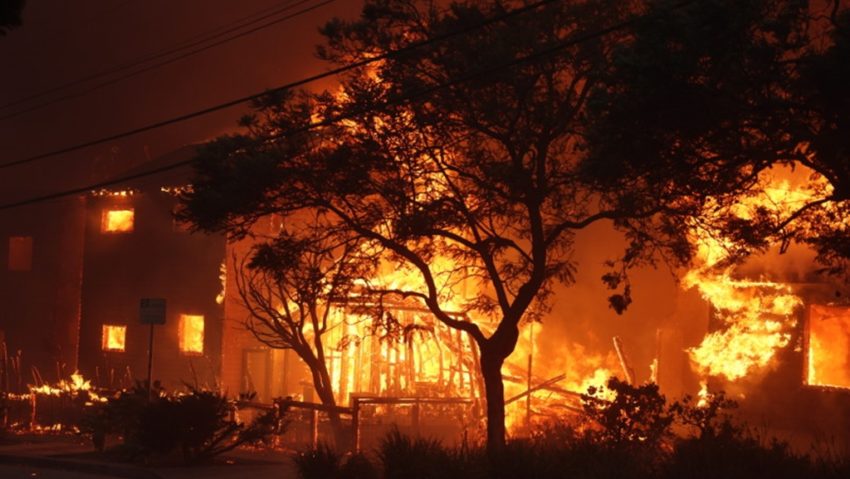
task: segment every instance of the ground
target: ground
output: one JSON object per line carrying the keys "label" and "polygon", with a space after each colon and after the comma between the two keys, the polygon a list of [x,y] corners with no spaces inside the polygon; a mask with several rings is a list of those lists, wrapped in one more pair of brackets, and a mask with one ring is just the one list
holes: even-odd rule
{"label": "ground", "polygon": [[249,477],[253,479],[287,479],[296,477],[290,453],[275,451],[261,451],[241,450],[224,457],[214,465],[190,467],[182,466],[162,467],[147,467],[102,461],[91,453],[92,449],[88,442],[79,437],[70,435],[27,435],[7,437],[0,445],[0,478],[47,478],[90,479],[106,477],[123,477],[139,479],[196,479],[200,477],[207,479],[239,479]]}

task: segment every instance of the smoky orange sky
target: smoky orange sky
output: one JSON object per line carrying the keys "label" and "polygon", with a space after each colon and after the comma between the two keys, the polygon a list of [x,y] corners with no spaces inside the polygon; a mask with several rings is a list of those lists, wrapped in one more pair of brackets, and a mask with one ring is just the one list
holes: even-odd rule
{"label": "smoky orange sky", "polygon": [[[362,5],[362,0],[335,0],[308,13],[191,56],[80,96],[11,118],[0,119],[0,163],[6,163],[156,122],[270,88],[322,71],[328,68],[315,58],[315,45],[322,41],[317,29],[332,17],[355,18]],[[0,39],[0,106],[91,74],[110,69],[171,48],[210,31],[277,6],[286,6],[295,0],[73,0],[29,0],[23,12],[23,25]],[[0,202],[5,203],[96,181],[186,144],[202,141],[233,128],[244,109],[237,107],[118,141],[0,171]],[[13,107],[0,109],[0,117],[38,103],[89,88],[91,82]],[[293,12],[322,2],[311,0],[293,8]]]}

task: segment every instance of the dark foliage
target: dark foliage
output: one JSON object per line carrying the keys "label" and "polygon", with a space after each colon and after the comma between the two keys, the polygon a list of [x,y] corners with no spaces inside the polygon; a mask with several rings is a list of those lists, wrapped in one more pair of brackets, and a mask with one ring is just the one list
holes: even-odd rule
{"label": "dark foliage", "polygon": [[241,423],[232,418],[233,406],[226,397],[216,392],[193,390],[185,394],[166,395],[160,391],[150,397],[146,388],[138,387],[132,390],[121,392],[106,403],[92,408],[84,422],[82,430],[90,435],[96,448],[102,451],[105,437],[109,434],[117,434],[123,438],[121,452],[130,460],[166,457],[179,454],[183,461],[190,464],[204,462],[244,444],[253,444],[266,441],[270,435],[281,428],[282,419],[276,409],[260,415],[250,426]]}
{"label": "dark foliage", "polygon": [[657,384],[650,383],[635,387],[612,376],[606,384],[607,390],[614,393],[614,398],[609,400],[601,397],[602,390],[591,387],[587,394],[582,396],[584,410],[587,417],[600,427],[595,433],[595,439],[598,443],[616,448],[644,448],[657,449],[671,434],[670,428],[675,418],[669,409],[665,397],[661,395]]}
{"label": "dark foliage", "polygon": [[329,446],[323,443],[314,450],[303,452],[298,455],[294,459],[298,473],[299,479],[376,479],[380,477],[377,469],[364,454],[340,455]]}
{"label": "dark foliage", "polygon": [[[362,479],[383,478],[426,479],[430,478],[453,479],[678,479],[694,478],[767,479],[841,478],[849,470],[845,461],[818,461],[791,452],[787,446],[777,441],[763,441],[726,421],[720,421],[712,435],[679,437],[664,446],[643,449],[623,448],[621,444],[608,444],[604,436],[587,434],[568,424],[558,423],[539,429],[532,439],[511,441],[500,455],[490,456],[481,448],[448,448],[433,440],[406,437],[394,431],[387,436],[379,449],[377,467],[365,456],[353,456],[347,459],[325,446],[296,458],[300,479]],[[357,468],[349,468],[356,461]]]}
{"label": "dark foliage", "polygon": [[[813,247],[828,273],[845,274],[850,256],[846,218],[850,206],[850,91],[850,10],[847,3],[836,0],[817,2],[794,0],[710,0],[695,2],[670,10],[677,2],[665,0],[645,1],[649,18],[632,26],[632,38],[616,47],[601,87],[594,93],[588,137],[589,161],[584,171],[591,180],[632,189],[635,178],[654,178],[674,184],[682,182],[712,193],[717,203],[707,216],[712,222],[701,227],[717,230],[733,241],[734,255],[741,257],[775,243],[786,245],[793,241]],[[829,185],[783,214],[769,216],[757,213],[742,221],[727,208],[744,196],[761,194],[765,186],[758,175],[777,166],[809,168]]]}
{"label": "dark foliage", "polygon": [[2,0],[0,3],[0,36],[6,35],[7,31],[12,28],[17,27],[21,25],[21,15],[23,11],[25,0]]}

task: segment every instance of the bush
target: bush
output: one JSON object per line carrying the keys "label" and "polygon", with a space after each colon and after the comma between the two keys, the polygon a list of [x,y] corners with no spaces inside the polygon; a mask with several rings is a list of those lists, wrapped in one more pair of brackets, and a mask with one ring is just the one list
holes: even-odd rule
{"label": "bush", "polygon": [[317,449],[301,453],[295,459],[296,468],[300,479],[378,479],[379,475],[378,471],[368,458],[361,454],[354,454],[344,458],[325,443],[319,445]]}
{"label": "bush", "polygon": [[674,417],[668,407],[664,396],[660,394],[658,384],[650,383],[639,386],[633,386],[612,376],[605,386],[615,394],[611,400],[601,397],[601,389],[590,388],[589,393],[582,396],[584,413],[592,420],[601,427],[596,430],[598,442],[602,445],[606,445],[618,448],[629,447],[638,447],[646,449],[658,448],[664,440],[671,436],[671,427]]}
{"label": "bush", "polygon": [[233,406],[224,395],[214,392],[191,389],[188,394],[176,395],[166,395],[158,388],[149,399],[147,389],[138,384],[134,389],[122,392],[105,404],[90,411],[84,422],[84,431],[90,434],[97,449],[102,450],[106,434],[120,434],[123,438],[123,452],[129,460],[146,459],[156,456],[169,456],[179,454],[186,463],[200,463],[242,445],[264,441],[280,427],[282,419],[276,410],[263,414],[251,424],[246,426],[232,418]]}

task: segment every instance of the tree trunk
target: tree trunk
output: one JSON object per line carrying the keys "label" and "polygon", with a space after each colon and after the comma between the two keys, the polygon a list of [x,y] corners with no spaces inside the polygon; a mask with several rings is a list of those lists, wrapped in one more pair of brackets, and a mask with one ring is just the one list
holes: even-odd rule
{"label": "tree trunk", "polygon": [[491,337],[479,343],[481,371],[484,383],[487,405],[487,451],[492,456],[503,451],[506,443],[505,407],[504,398],[504,384],[501,370],[505,360],[514,351],[519,337],[518,321],[506,317],[502,319],[499,326]]}
{"label": "tree trunk", "polygon": [[505,448],[506,438],[504,392],[504,385],[501,370],[505,357],[492,352],[487,352],[487,348],[482,348],[480,362],[485,389],[487,408],[487,450],[491,455],[500,452]]}
{"label": "tree trunk", "polygon": [[333,389],[327,367],[324,361],[317,360],[311,367],[314,385],[316,391],[322,404],[330,408],[327,413],[337,448],[341,448],[345,447],[344,441],[345,437],[341,418],[339,413],[336,409],[337,404],[334,395]]}

